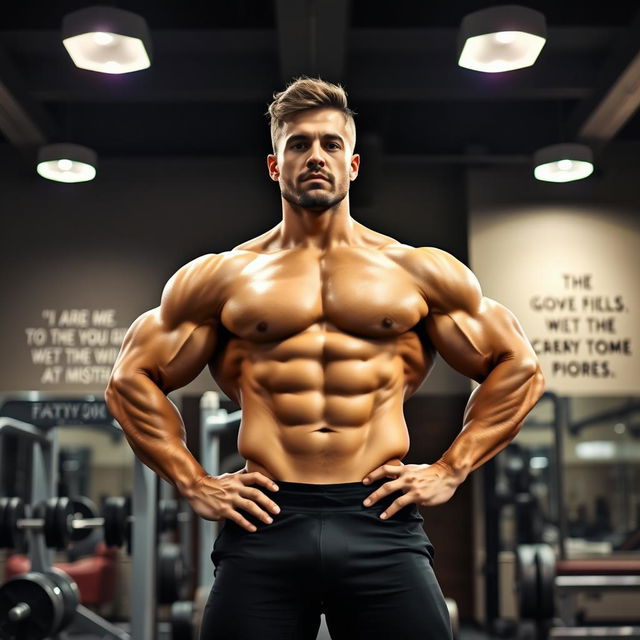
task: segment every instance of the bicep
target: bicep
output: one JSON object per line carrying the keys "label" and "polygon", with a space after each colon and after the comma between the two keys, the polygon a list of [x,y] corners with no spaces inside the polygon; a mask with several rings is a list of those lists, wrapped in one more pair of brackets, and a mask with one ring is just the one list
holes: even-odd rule
{"label": "bicep", "polygon": [[185,321],[170,325],[164,320],[159,307],[142,315],[133,324],[125,337],[122,348],[114,367],[114,377],[128,377],[141,373],[147,375],[165,393],[189,383],[200,373],[212,356],[216,345],[216,324],[212,322],[199,324],[191,321]]}
{"label": "bicep", "polygon": [[466,310],[455,310],[447,313],[433,312],[426,317],[426,330],[434,346],[448,364],[461,373],[481,383],[495,366],[504,360],[517,358],[524,366],[534,365],[536,358],[532,348],[518,321],[508,308],[488,298],[482,296],[476,309]]}

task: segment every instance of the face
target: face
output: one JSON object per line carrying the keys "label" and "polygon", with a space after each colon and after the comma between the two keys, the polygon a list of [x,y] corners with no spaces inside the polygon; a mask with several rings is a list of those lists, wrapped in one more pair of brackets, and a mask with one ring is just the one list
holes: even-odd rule
{"label": "face", "polygon": [[321,212],[335,206],[345,198],[349,190],[350,182],[357,177],[360,157],[352,152],[355,143],[353,130],[349,127],[343,113],[333,108],[316,108],[295,113],[285,124],[277,143],[277,155],[268,155],[267,162],[271,179],[279,182],[282,197],[292,204],[317,212]]}

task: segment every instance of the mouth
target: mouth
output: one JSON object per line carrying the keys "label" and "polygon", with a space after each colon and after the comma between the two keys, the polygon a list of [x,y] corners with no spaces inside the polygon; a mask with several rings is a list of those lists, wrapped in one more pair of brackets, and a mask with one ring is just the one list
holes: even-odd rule
{"label": "mouth", "polygon": [[314,174],[304,179],[303,181],[316,181],[320,180],[328,182],[330,181],[325,177],[319,174]]}

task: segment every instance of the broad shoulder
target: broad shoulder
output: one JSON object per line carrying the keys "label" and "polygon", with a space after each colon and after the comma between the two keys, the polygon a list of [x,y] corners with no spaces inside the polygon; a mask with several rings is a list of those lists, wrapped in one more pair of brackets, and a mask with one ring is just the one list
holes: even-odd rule
{"label": "broad shoulder", "polygon": [[478,309],[482,299],[481,287],[475,275],[465,264],[446,251],[433,247],[411,247],[407,244],[385,247],[385,253],[413,276],[428,304],[431,312],[448,313],[458,310],[474,312]]}
{"label": "broad shoulder", "polygon": [[161,300],[160,313],[165,324],[174,325],[187,320],[199,323],[214,322],[218,316],[225,299],[228,286],[242,269],[256,257],[254,252],[233,250],[217,254],[207,254],[194,259],[177,270],[164,287]]}

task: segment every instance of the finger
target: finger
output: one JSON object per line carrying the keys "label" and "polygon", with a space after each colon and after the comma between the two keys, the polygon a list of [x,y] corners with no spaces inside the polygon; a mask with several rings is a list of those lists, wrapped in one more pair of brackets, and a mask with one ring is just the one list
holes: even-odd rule
{"label": "finger", "polygon": [[226,519],[231,520],[241,527],[251,532],[254,532],[258,529],[254,525],[244,518],[239,512],[235,511],[231,511],[227,517],[226,515]]}
{"label": "finger", "polygon": [[255,484],[259,484],[273,491],[279,490],[279,488],[275,482],[261,473],[259,472],[250,472],[252,473],[243,474],[242,476],[238,476],[242,483],[246,485]]}
{"label": "finger", "polygon": [[374,481],[386,477],[390,477],[394,478],[398,476],[403,468],[403,466],[399,465],[383,465],[375,469],[366,476],[363,480],[363,484],[369,484]]}
{"label": "finger", "polygon": [[246,499],[241,498],[236,505],[261,520],[268,524],[272,523],[273,520],[271,516],[260,508],[254,501]]}
{"label": "finger", "polygon": [[280,509],[278,505],[261,491],[257,489],[253,488],[246,488],[242,491],[241,495],[245,497],[253,499],[253,501],[259,504],[268,509],[272,512],[276,514],[280,512]]}
{"label": "finger", "polygon": [[395,500],[380,516],[381,519],[388,519],[390,518],[401,509],[412,502],[411,498],[408,497],[408,494],[404,494],[404,495]]}
{"label": "finger", "polygon": [[375,491],[368,496],[362,503],[366,506],[370,506],[374,504],[386,496],[401,489],[398,486],[396,481],[391,481],[385,483]]}

